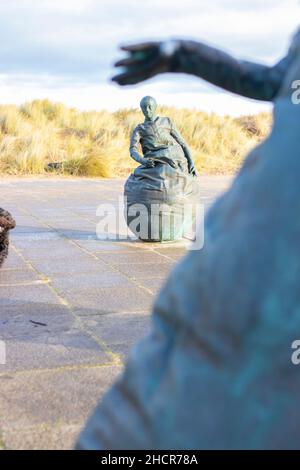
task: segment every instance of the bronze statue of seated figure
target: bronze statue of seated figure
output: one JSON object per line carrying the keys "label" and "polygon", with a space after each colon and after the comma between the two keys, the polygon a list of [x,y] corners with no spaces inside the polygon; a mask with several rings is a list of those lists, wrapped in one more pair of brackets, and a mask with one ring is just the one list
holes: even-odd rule
{"label": "bronze statue of seated figure", "polygon": [[[129,176],[124,189],[126,211],[125,215],[128,226],[139,238],[145,241],[174,241],[182,238],[186,230],[192,225],[195,217],[194,212],[190,210],[191,206],[199,200],[199,186],[195,166],[188,146],[172,122],[168,117],[161,117],[156,115],[157,104],[153,97],[145,96],[141,101],[140,105],[145,118],[144,122],[135,127],[131,137],[130,146],[130,156],[141,165]],[[141,147],[142,155],[138,152]]]}
{"label": "bronze statue of seated figure", "polygon": [[[145,118],[144,122],[138,125],[134,130],[132,134],[130,146],[130,156],[139,163],[148,167],[152,167],[159,162],[167,163],[173,167],[192,174],[196,175],[196,172],[191,153],[188,146],[171,120],[167,117],[162,117],[156,116],[156,112],[157,104],[154,98],[150,96],[145,96],[141,101],[140,106]],[[144,157],[140,156],[138,147],[140,143]]]}

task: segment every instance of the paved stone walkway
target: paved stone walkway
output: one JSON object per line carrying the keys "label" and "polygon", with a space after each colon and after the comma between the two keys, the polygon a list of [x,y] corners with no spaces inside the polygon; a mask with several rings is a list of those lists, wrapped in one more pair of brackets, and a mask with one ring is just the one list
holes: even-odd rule
{"label": "paved stone walkway", "polygon": [[[123,180],[7,178],[0,181],[1,199],[0,206],[10,211],[16,219],[18,227],[12,234],[10,255],[0,273],[0,340],[5,341],[7,358],[6,365],[0,365],[0,448],[17,449],[70,449],[78,432],[97,401],[121,371],[123,363],[133,343],[143,336],[149,327],[151,308],[155,294],[162,285],[170,270],[186,251],[184,244],[147,244],[136,241],[98,240],[95,231],[99,218],[96,214],[97,205],[106,203],[116,207],[123,188]],[[223,177],[201,177],[202,201],[207,207],[228,185],[231,179]]]}

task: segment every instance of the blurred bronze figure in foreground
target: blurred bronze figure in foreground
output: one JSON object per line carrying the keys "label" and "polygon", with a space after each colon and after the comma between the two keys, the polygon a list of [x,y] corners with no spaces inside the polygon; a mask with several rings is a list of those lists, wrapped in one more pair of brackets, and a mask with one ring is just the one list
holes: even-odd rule
{"label": "blurred bronze figure in foreground", "polygon": [[297,33],[285,58],[275,68],[238,61],[219,51],[196,42],[182,41],[131,46],[125,48],[131,55],[118,64],[126,69],[114,79],[121,84],[137,83],[158,73],[170,71],[192,73],[228,90],[252,98],[274,101],[274,125],[270,137],[250,153],[229,191],[214,204],[206,219],[204,249],[191,253],[176,267],[155,303],[151,333],[134,348],[122,376],[104,398],[89,421],[79,440],[78,448],[95,449],[275,449],[300,448],[297,432],[300,417],[299,406],[300,370],[291,362],[292,342],[300,336],[300,209],[299,186],[300,164],[299,152],[300,106],[294,95],[300,75],[300,32]]}

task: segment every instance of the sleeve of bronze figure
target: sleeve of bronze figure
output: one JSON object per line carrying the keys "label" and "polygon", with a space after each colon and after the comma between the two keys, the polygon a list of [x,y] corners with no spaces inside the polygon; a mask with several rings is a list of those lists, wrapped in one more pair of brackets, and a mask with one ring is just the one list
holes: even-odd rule
{"label": "sleeve of bronze figure", "polygon": [[169,119],[171,129],[170,133],[174,138],[181,146],[184,152],[186,158],[188,162],[189,170],[191,170],[194,166],[192,155],[190,149],[188,145],[172,121]]}
{"label": "sleeve of bronze figure", "polygon": [[179,47],[175,53],[172,65],[172,72],[181,72],[196,75],[211,83],[224,89],[243,96],[259,100],[268,101],[272,101],[276,96],[280,88],[287,69],[292,59],[290,54],[273,67],[267,66],[246,61],[239,61],[222,51],[201,43],[193,41],[181,41]]}
{"label": "sleeve of bronze figure", "polygon": [[130,144],[130,154],[132,158],[136,161],[141,164],[145,163],[145,159],[140,155],[139,151],[140,135],[138,125],[134,130],[131,137]]}

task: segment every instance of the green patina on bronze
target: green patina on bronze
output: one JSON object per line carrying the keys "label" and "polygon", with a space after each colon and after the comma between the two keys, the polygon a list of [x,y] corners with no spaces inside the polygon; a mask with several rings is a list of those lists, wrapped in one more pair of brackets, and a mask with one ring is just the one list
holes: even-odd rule
{"label": "green patina on bronze", "polygon": [[[176,128],[173,122],[167,117],[160,117],[156,115],[157,102],[152,96],[145,96],[141,101],[140,106],[145,118],[144,122],[138,125],[134,130],[131,137],[130,148],[130,154],[133,159],[147,167],[154,167],[156,162],[163,162],[167,163],[173,167],[189,173],[196,174],[195,168],[190,150],[187,144]],[[139,155],[139,145],[141,145],[143,156]]]}
{"label": "green patina on bronze", "polygon": [[[136,126],[132,134],[130,142],[130,156],[140,164],[126,182],[124,192],[126,198],[125,211],[126,220],[132,231],[142,240],[162,242],[167,241],[174,241],[182,238],[184,234],[193,223],[195,215],[195,211],[186,206],[196,203],[199,197],[199,187],[195,168],[191,153],[187,144],[171,120],[167,117],[156,116],[157,102],[152,96],[145,96],[141,101],[140,105],[145,118],[144,122]],[[139,214],[139,224],[135,222]],[[140,155],[140,147],[142,151]]]}

